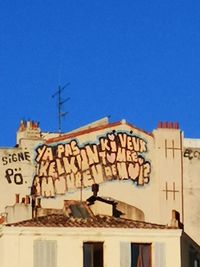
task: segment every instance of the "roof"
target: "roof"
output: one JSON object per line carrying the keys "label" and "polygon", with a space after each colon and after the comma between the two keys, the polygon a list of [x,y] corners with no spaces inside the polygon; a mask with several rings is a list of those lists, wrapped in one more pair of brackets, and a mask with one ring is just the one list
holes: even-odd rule
{"label": "roof", "polygon": [[45,216],[36,218],[29,220],[19,222],[5,225],[11,227],[70,227],[101,228],[127,228],[150,229],[176,229],[166,225],[162,225],[150,223],[139,221],[132,220],[121,218],[116,218],[111,216],[99,215],[93,217],[85,218],[79,218],[69,217],[64,215],[58,214],[53,214]]}
{"label": "roof", "polygon": [[84,129],[75,131],[68,133],[63,134],[56,137],[50,138],[47,140],[46,141],[47,144],[50,144],[59,142],[63,141],[67,139],[78,137],[78,136],[91,133],[97,131],[107,129],[113,127],[115,127],[121,125],[127,125],[149,136],[153,137],[153,134],[143,130],[127,122],[122,120],[122,121],[111,123],[105,124],[107,125],[102,125],[94,127]]}

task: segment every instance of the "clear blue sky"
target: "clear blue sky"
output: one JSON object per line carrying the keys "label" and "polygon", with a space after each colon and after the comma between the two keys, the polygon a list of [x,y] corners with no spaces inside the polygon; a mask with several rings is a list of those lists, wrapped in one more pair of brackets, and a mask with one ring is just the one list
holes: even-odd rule
{"label": "clear blue sky", "polygon": [[186,137],[200,137],[200,100],[200,1],[178,0],[123,0],[48,0],[1,0],[0,5],[0,88],[1,92],[0,103],[1,110],[0,115],[0,146],[15,146],[15,134],[21,119],[30,119],[39,121],[43,131],[56,131],[58,127],[56,99],[51,96],[58,89],[58,85],[70,84],[63,92],[63,99],[70,97],[70,100],[63,105],[63,111],[70,112],[63,121],[62,131],[67,131],[109,115],[111,121],[118,121],[124,118],[129,122],[144,130],[151,131],[157,127],[158,121],[178,121]]}

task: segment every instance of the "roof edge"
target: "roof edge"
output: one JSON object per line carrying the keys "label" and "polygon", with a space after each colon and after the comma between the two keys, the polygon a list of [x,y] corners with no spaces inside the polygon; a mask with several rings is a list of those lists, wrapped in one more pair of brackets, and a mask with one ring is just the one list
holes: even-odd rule
{"label": "roof edge", "polygon": [[66,139],[78,137],[78,136],[91,133],[96,131],[103,130],[108,128],[117,126],[122,125],[126,125],[135,129],[142,132],[143,133],[151,137],[153,137],[153,134],[136,127],[132,124],[128,123],[124,120],[122,120],[117,122],[111,123],[107,123],[109,124],[94,127],[86,129],[81,130],[76,132],[77,131],[72,131],[74,132],[64,134],[58,137],[51,138],[46,141],[47,144],[56,143],[62,141]]}

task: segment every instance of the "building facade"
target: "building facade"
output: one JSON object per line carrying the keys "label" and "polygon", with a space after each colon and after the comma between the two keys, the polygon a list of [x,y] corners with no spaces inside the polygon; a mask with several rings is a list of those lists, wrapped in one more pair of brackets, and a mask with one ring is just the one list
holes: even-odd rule
{"label": "building facade", "polygon": [[[8,226],[3,229],[2,238],[5,247],[9,247],[9,250],[5,250],[3,256],[0,260],[1,266],[18,266],[23,267],[28,266],[32,267],[36,266],[61,267],[69,266],[80,267],[80,266],[111,267],[139,266],[144,267],[150,266],[161,267],[169,266],[176,267],[181,266],[181,246],[180,241],[181,229],[168,229],[167,227],[151,224],[141,224],[139,228],[135,228],[137,224],[133,224],[124,219],[115,220],[104,216],[98,216],[98,223],[90,219],[90,226],[82,219],[71,219],[67,221],[59,215],[46,216],[46,221],[39,218],[37,222],[30,221],[19,225],[12,226]],[[10,257],[10,251],[12,251],[12,257]],[[55,227],[56,222],[59,227]]]}
{"label": "building facade", "polygon": [[[118,220],[128,220],[148,222],[152,224],[165,225],[167,229],[136,229],[138,225],[125,230],[124,226],[116,231],[110,225],[100,230],[95,227],[91,229],[84,226],[84,231],[88,233],[87,239],[80,234],[84,232],[81,227],[73,229],[67,227],[53,228],[52,233],[61,231],[63,236],[67,236],[69,231],[74,234],[69,237],[77,241],[77,245],[82,252],[78,254],[82,263],[73,264],[73,266],[83,266],[83,248],[85,243],[85,250],[104,248],[104,267],[109,266],[130,266],[131,252],[137,244],[146,244],[146,251],[151,243],[151,265],[146,266],[185,266],[198,267],[200,258],[199,252],[200,238],[200,187],[199,183],[200,163],[200,140],[185,138],[177,123],[159,123],[157,128],[151,134],[128,123],[124,120],[114,123],[109,123],[107,118],[100,120],[68,133],[50,133],[42,132],[37,122],[21,122],[17,134],[16,148],[0,148],[0,204],[3,246],[9,243],[9,238],[22,239],[26,242],[34,243],[36,239],[34,231],[49,232],[49,228],[36,226],[25,229],[23,224],[19,228],[15,223],[28,219],[31,226],[31,221],[37,216],[38,208],[59,210],[63,210],[63,202],[73,200],[82,202],[87,201],[94,216],[102,215],[118,217]],[[109,244],[115,242],[118,251],[123,241],[129,243],[127,257],[109,258],[109,253],[112,249]],[[159,240],[164,240],[164,252],[162,259],[164,263],[159,265],[157,247]],[[65,238],[54,245],[60,247],[62,242],[66,242]],[[27,233],[27,229],[31,232],[23,237],[22,233]],[[93,246],[92,242],[97,242],[97,248]],[[127,259],[129,263],[123,263],[123,258]],[[177,256],[177,263],[175,260],[174,252]],[[174,261],[174,265],[170,262],[169,258]],[[13,227],[9,226],[4,224],[13,224]],[[24,266],[20,265],[6,265],[9,266]],[[95,191],[95,185],[99,189]],[[51,266],[63,266],[60,264]],[[111,265],[112,259],[115,264]],[[44,212],[45,216],[49,215]]]}

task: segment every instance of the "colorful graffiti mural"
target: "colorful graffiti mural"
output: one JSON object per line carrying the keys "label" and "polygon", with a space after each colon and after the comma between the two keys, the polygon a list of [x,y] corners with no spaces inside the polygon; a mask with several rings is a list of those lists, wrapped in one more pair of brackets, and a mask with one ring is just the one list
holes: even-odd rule
{"label": "colorful graffiti mural", "polygon": [[53,146],[42,145],[36,149],[36,156],[35,160],[37,165],[37,172],[34,178],[33,185],[35,189],[36,195],[41,195],[45,197],[50,197],[59,194],[63,194],[67,191],[75,190],[77,188],[90,186],[95,183],[99,184],[106,181],[131,179],[136,185],[143,185],[149,183],[151,170],[151,166],[149,161],[146,161],[143,155],[147,150],[147,143],[142,138],[125,133],[117,133],[114,131],[99,139],[97,144],[92,144],[90,143],[80,146],[76,140],[71,140],[70,142],[57,144]]}

